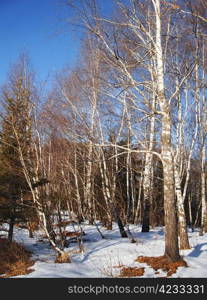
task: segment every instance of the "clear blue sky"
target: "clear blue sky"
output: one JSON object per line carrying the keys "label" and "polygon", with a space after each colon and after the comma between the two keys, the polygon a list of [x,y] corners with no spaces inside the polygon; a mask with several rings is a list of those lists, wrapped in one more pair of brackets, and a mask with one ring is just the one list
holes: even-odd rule
{"label": "clear blue sky", "polygon": [[[70,27],[66,25],[66,20],[72,16],[72,12],[70,8],[65,5],[64,0],[0,0],[0,86],[6,80],[10,65],[15,63],[18,57],[21,52],[27,52],[31,60],[32,65],[37,75],[37,79],[46,80],[49,73],[51,78],[55,71],[62,69],[66,65],[73,67],[78,60],[78,56],[80,44],[77,33]],[[103,6],[104,13],[108,13],[113,0],[101,0],[100,2]]]}
{"label": "clear blue sky", "polygon": [[74,32],[69,28],[67,28],[65,20],[70,16],[70,12],[69,8],[65,8],[64,1],[58,0],[0,0],[0,85],[5,81],[10,65],[16,61],[21,52],[27,52],[30,56],[33,67],[36,72],[39,79],[46,79],[49,73],[59,70],[67,64],[72,67],[75,63],[77,59],[79,47],[79,40]]}

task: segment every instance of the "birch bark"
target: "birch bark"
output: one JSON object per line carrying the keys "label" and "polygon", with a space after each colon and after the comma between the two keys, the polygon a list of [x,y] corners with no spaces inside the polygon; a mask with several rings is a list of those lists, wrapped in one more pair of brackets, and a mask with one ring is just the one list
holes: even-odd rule
{"label": "birch bark", "polygon": [[174,181],[173,158],[171,148],[171,120],[169,104],[165,96],[164,85],[164,78],[163,59],[161,39],[161,21],[160,0],[151,0],[154,6],[156,23],[156,38],[155,45],[156,65],[157,87],[157,94],[158,100],[162,114],[162,119],[161,148],[163,169],[164,185],[164,196],[165,230],[165,252],[164,254],[168,260],[172,261],[176,261],[180,260],[178,241],[177,225],[176,208]]}

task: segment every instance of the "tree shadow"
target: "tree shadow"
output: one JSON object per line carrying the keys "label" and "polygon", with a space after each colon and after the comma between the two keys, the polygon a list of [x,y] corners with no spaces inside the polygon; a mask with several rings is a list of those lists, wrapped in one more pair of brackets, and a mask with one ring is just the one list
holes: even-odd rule
{"label": "tree shadow", "polygon": [[108,248],[115,245],[119,244],[119,241],[115,241],[115,242],[108,245],[102,246],[104,245],[99,245],[99,246],[92,249],[84,255],[83,259],[81,261],[82,263],[86,261],[89,257],[90,255],[96,253],[101,250]]}
{"label": "tree shadow", "polygon": [[200,256],[201,253],[205,251],[207,251],[207,249],[203,250],[202,251],[202,247],[207,245],[207,243],[204,243],[196,245],[190,254],[187,255],[191,257],[196,257]]}

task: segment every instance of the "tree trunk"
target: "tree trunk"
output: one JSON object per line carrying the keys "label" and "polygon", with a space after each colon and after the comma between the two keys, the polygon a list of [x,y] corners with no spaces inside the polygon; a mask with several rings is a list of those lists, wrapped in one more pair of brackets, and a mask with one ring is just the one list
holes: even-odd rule
{"label": "tree trunk", "polygon": [[[117,222],[119,229],[121,237],[125,238],[127,235],[124,228],[122,221],[119,215],[118,209],[117,209],[113,199],[114,199],[115,194],[114,190],[110,190],[109,185],[109,180],[107,175],[106,164],[104,154],[102,158],[103,160],[103,168],[101,164],[100,165],[100,170],[102,181],[102,185],[103,193],[107,207],[107,225],[109,229],[112,229],[112,215],[114,218],[115,222]],[[113,187],[114,188],[115,188],[114,184]]]}
{"label": "tree trunk", "polygon": [[145,198],[144,201],[143,217],[142,224],[142,232],[149,232],[150,227],[149,222],[150,224],[150,203],[148,198]]}
{"label": "tree trunk", "polygon": [[162,51],[161,34],[161,21],[160,0],[153,0],[154,10],[155,10],[156,28],[155,52],[156,56],[156,70],[157,96],[161,111],[162,115],[162,123],[161,144],[164,184],[164,193],[165,235],[165,252],[164,254],[169,261],[177,261],[181,259],[179,254],[178,239],[177,229],[176,208],[174,181],[173,159],[171,151],[171,122],[170,109],[169,104],[165,96],[164,79],[163,55]]}
{"label": "tree trunk", "polygon": [[137,224],[141,223],[142,216],[141,215],[142,210],[141,207],[141,198],[142,194],[143,182],[143,172],[141,172],[141,174],[139,178],[139,180],[137,180],[137,183],[139,187],[138,188],[137,199],[137,203],[135,215],[135,224]]}
{"label": "tree trunk", "polygon": [[91,141],[89,141],[89,145],[88,156],[87,158],[88,160],[86,164],[86,179],[84,195],[85,201],[88,208],[88,214],[89,224],[91,224],[92,225],[94,221],[94,214],[92,200],[92,161],[93,149],[93,145]]}
{"label": "tree trunk", "polygon": [[12,242],[13,238],[13,234],[15,221],[15,216],[13,216],[15,215],[11,216],[9,224],[8,238],[9,242]]}
{"label": "tree trunk", "polygon": [[186,219],[184,207],[184,201],[182,193],[181,188],[180,178],[178,173],[177,166],[175,166],[174,175],[175,173],[175,187],[177,199],[178,217],[179,232],[180,240],[180,249],[190,249],[190,246],[187,231]]}
{"label": "tree trunk", "polygon": [[147,153],[146,156],[145,166],[144,175],[143,186],[144,198],[143,200],[144,204],[143,215],[142,228],[142,232],[149,232],[150,226],[150,208],[152,201],[151,196],[152,198],[151,187],[151,183],[152,177],[151,179],[152,171],[152,157],[151,153]]}
{"label": "tree trunk", "polygon": [[[100,158],[98,159],[100,160],[99,164],[99,168],[101,176],[101,180],[102,190],[104,198],[106,205],[106,218],[107,218],[106,222],[106,226],[108,230],[112,230],[112,220],[113,210],[112,208],[113,206],[111,202],[111,198],[109,186],[109,182],[108,177],[106,173],[106,164],[105,160],[104,153],[101,154],[104,155]],[[102,158],[102,162],[101,164],[101,160]]]}
{"label": "tree trunk", "polygon": [[192,204],[192,200],[191,191],[188,198],[188,204],[189,218],[189,224],[192,231],[193,233],[194,231],[194,229],[192,215],[192,207],[191,202]]}
{"label": "tree trunk", "polygon": [[170,117],[169,113],[165,113],[163,117],[162,124],[162,154],[163,166],[164,188],[164,210],[165,218],[164,216],[165,224],[165,256],[171,261],[177,261],[181,259],[179,254],[178,239],[177,224],[176,205],[174,182],[173,158],[171,151],[171,138]]}
{"label": "tree trunk", "polygon": [[79,191],[78,177],[77,176],[76,170],[75,168],[74,172],[73,176],[74,174],[75,184],[76,192],[76,196],[78,207],[78,213],[79,223],[82,220],[84,220],[82,206],[81,199]]}
{"label": "tree trunk", "polygon": [[202,159],[201,176],[201,222],[200,235],[203,235],[204,230],[206,233],[207,231],[207,213],[206,196],[206,190],[205,167],[205,144],[203,144],[202,149]]}
{"label": "tree trunk", "polygon": [[[150,226],[150,213],[152,209],[152,189],[153,169],[153,164],[152,166],[153,160],[152,155],[149,151],[147,154],[146,152],[145,162],[144,177],[143,184],[144,200],[143,223],[142,228],[142,232],[149,232]],[[146,148],[150,151],[154,150],[153,149],[154,143],[155,120],[155,116],[151,116],[153,117],[150,117],[150,122],[149,127],[150,127],[148,147]],[[153,74],[151,74],[152,78],[153,86],[153,96],[152,109],[155,109],[156,105],[155,97],[154,80]]]}
{"label": "tree trunk", "polygon": [[[132,218],[132,202],[130,188],[130,177],[131,161],[130,152],[128,151],[126,159],[126,194],[127,210],[126,215],[127,223],[130,223]],[[130,144],[130,134],[128,134],[128,144],[127,146],[129,150]]]}
{"label": "tree trunk", "polygon": [[29,236],[30,238],[34,238],[32,226],[32,223],[31,222],[27,222],[27,227],[29,232]]}
{"label": "tree trunk", "polygon": [[120,234],[122,238],[127,238],[128,237],[123,225],[122,221],[118,213],[116,212],[118,211],[115,212],[116,216],[116,220],[119,228]]}

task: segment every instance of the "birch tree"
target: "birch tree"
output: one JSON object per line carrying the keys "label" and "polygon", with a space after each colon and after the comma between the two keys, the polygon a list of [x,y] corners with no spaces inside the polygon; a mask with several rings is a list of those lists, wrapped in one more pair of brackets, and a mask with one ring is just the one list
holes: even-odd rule
{"label": "birch tree", "polygon": [[[151,8],[151,24],[144,21],[144,16],[137,12],[138,4],[132,1],[132,6],[127,7],[121,2],[117,2],[117,5],[124,16],[123,22],[115,20],[106,20],[101,18],[97,18],[100,22],[109,24],[117,28],[125,27],[131,32],[142,45],[146,52],[140,50],[140,53],[137,52],[136,59],[138,64],[143,58],[143,53],[154,56],[153,70],[155,81],[155,96],[157,100],[159,110],[152,110],[152,105],[145,102],[146,112],[150,109],[152,114],[156,113],[161,116],[162,131],[161,134],[161,154],[164,178],[164,195],[165,225],[165,254],[166,258],[172,261],[180,260],[178,245],[175,195],[174,182],[174,165],[172,152],[171,131],[171,126],[170,103],[165,94],[164,69],[164,54],[162,40],[162,17],[160,4],[160,0],[149,1]],[[149,88],[148,82],[138,82],[135,78],[133,73],[134,67],[130,71],[130,67],[126,60],[121,55],[118,48],[114,52],[113,43],[105,36],[105,32],[100,27],[92,27],[91,23],[86,23],[86,19],[84,19],[86,27],[97,36],[105,52],[116,70],[120,86],[127,88],[127,86],[135,89],[140,98],[142,94],[141,85],[145,89]],[[145,64],[146,71],[149,72],[149,64]],[[121,83],[121,78],[125,79],[125,85]],[[154,24],[154,31],[151,30],[151,25]],[[138,106],[137,110],[142,110],[141,106]],[[119,55],[116,54],[118,50]]]}
{"label": "birch tree", "polygon": [[[199,109],[199,118],[200,130],[201,152],[201,209],[201,224],[200,235],[203,235],[203,232],[207,232],[207,213],[206,192],[206,150],[207,128],[207,112],[206,97],[205,88],[201,87],[201,99]],[[206,84],[205,83],[206,75],[206,41],[202,39],[202,85]]]}

